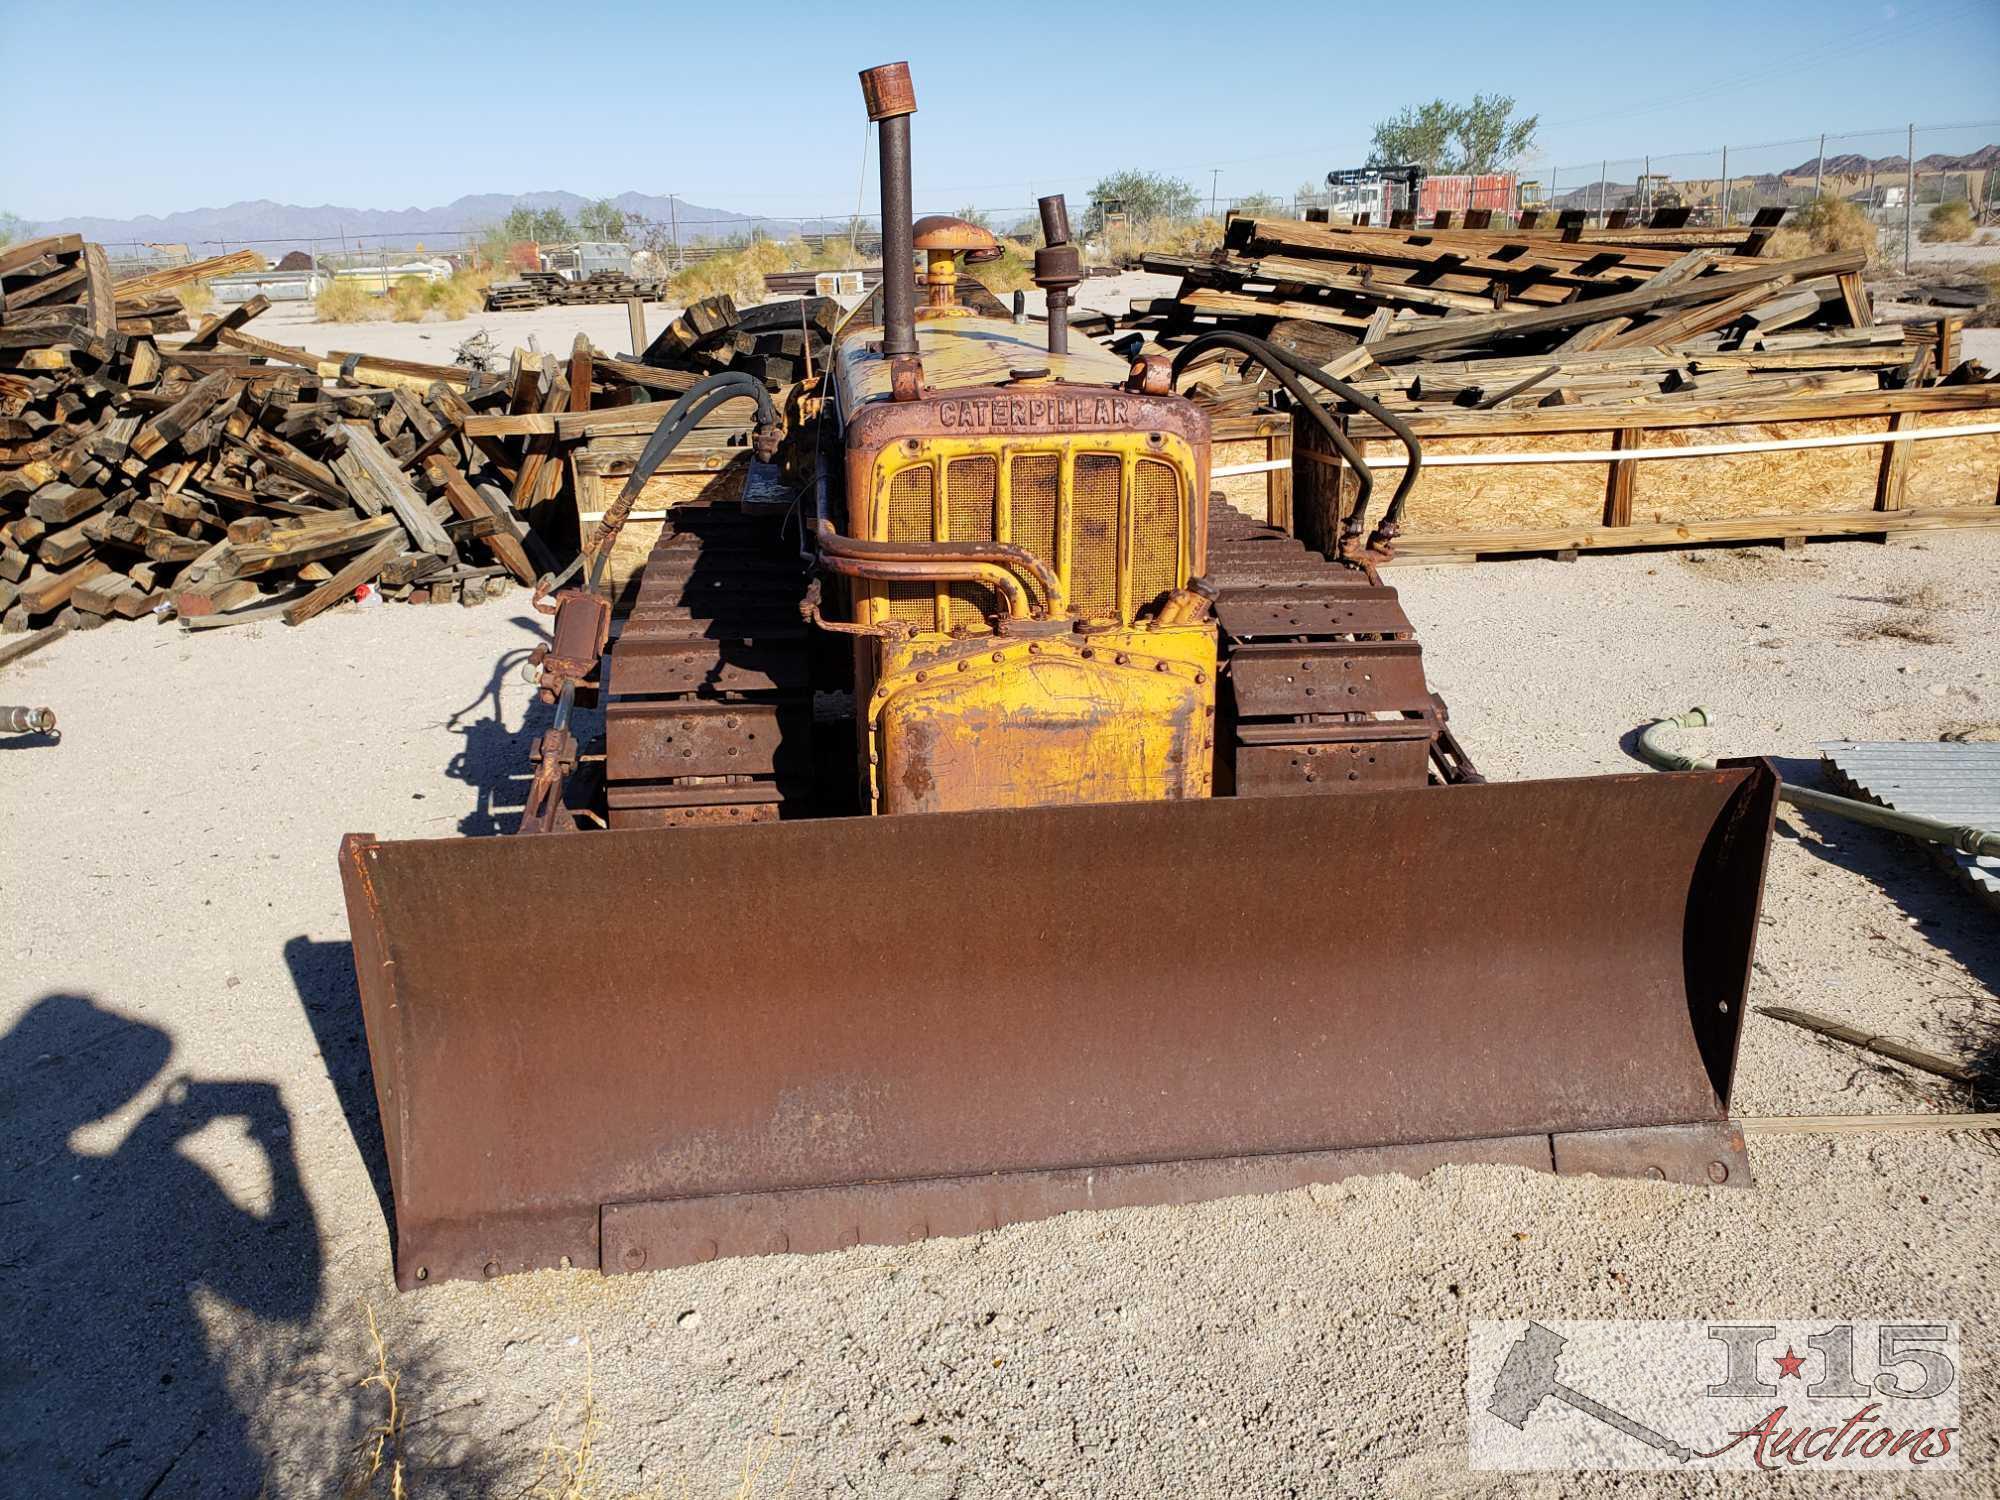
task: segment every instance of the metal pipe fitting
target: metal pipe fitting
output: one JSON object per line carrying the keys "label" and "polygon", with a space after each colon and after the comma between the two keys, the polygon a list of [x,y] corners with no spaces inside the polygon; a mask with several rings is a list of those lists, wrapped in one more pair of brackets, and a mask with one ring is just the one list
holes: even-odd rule
{"label": "metal pipe fitting", "polygon": [[56,727],[56,716],[51,708],[5,705],[0,707],[0,732],[14,734],[53,733]]}
{"label": "metal pipe fitting", "polygon": [[1070,229],[1064,196],[1058,193],[1037,200],[1046,246],[1036,251],[1033,279],[1045,295],[1047,311],[1047,347],[1051,356],[1068,353],[1068,316],[1071,299],[1070,290],[1083,279],[1080,253],[1070,241]]}

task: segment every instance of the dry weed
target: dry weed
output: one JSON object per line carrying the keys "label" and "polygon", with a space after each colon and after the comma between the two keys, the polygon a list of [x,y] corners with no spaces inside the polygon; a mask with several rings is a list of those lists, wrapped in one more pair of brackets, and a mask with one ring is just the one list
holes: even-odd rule
{"label": "dry weed", "polygon": [[360,1382],[360,1388],[377,1387],[383,1391],[386,1408],[382,1420],[368,1431],[368,1446],[359,1456],[342,1491],[345,1500],[355,1500],[375,1492],[376,1479],[387,1470],[390,1500],[406,1500],[407,1494],[402,1446],[406,1415],[399,1401],[400,1375],[389,1367],[385,1345],[371,1304],[365,1308],[376,1364],[375,1371]]}
{"label": "dry weed", "polygon": [[1823,194],[1793,216],[1792,223],[1772,237],[1764,253],[1767,259],[1793,259],[1817,253],[1862,252],[1872,265],[1881,258],[1881,237],[1879,229],[1859,206],[1833,196]]}
{"label": "dry weed", "polygon": [[803,247],[767,240],[755,240],[740,248],[691,264],[671,279],[670,288],[674,299],[684,305],[718,294],[728,294],[743,306],[765,301],[764,276],[794,268]]}
{"label": "dry weed", "polygon": [[1892,611],[1878,619],[1850,621],[1847,631],[1848,638],[1856,640],[1886,639],[1919,645],[1948,645],[1952,639],[1938,618],[1954,606],[1950,595],[1935,583],[1926,582],[1883,595],[1880,601]]}
{"label": "dry weed", "polygon": [[315,300],[316,321],[328,323],[345,323],[380,320],[391,316],[392,309],[385,299],[371,294],[351,279],[344,280],[336,278],[319,293]]}
{"label": "dry weed", "polygon": [[215,302],[211,287],[207,282],[197,282],[184,285],[176,289],[176,294],[185,312],[192,316],[206,315],[213,311]]}
{"label": "dry weed", "polygon": [[1219,218],[1204,217],[1193,221],[1149,221],[1110,230],[1104,237],[1106,253],[1113,264],[1123,265],[1135,264],[1147,252],[1186,256],[1206,255],[1222,245],[1224,226]]}
{"label": "dry weed", "polygon": [[1938,243],[1955,243],[1970,240],[1973,236],[1974,228],[1969,205],[1961,200],[1939,204],[1932,209],[1920,233],[1920,238],[1927,242]]}

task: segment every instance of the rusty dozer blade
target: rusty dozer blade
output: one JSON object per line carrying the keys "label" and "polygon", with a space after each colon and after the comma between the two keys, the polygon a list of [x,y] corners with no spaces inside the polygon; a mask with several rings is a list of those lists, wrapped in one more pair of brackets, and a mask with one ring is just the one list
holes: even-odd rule
{"label": "rusty dozer blade", "polygon": [[1284,798],[972,812],[522,838],[343,844],[343,876],[394,1196],[399,1285],[567,1264],[619,1270],[967,1233],[1080,1208],[1179,1203],[1463,1160],[1742,1184],[1748,1170],[1726,1110],[1778,782],[1761,762],[1708,771]]}

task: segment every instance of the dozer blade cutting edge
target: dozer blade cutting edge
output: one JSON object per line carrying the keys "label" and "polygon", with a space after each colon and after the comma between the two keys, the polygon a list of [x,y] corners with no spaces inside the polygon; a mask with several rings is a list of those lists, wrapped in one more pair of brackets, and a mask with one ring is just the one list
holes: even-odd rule
{"label": "dozer blade cutting edge", "polygon": [[839,819],[735,827],[342,845],[343,877],[394,1196],[399,1285],[570,1264],[620,1270],[965,1234],[1081,1208],[1183,1203],[1457,1161],[1744,1184],[1748,1166],[1726,1113],[1778,780],[1761,762],[1706,771],[1349,794]]}

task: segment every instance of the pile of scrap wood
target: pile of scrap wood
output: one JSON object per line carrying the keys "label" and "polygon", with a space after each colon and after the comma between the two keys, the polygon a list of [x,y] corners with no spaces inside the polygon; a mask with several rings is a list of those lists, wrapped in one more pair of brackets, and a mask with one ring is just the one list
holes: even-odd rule
{"label": "pile of scrap wood", "polygon": [[88,627],[113,617],[174,616],[187,620],[277,617],[297,625],[373,583],[391,596],[478,601],[497,583],[531,582],[549,561],[515,517],[561,485],[560,467],[507,462],[462,429],[476,411],[566,402],[560,370],[520,369],[511,381],[461,369],[351,356],[322,357],[241,331],[268,305],[261,296],[191,327],[172,288],[228,269],[233,256],[113,283],[101,248],[64,235],[0,250],[0,602],[7,628]]}
{"label": "pile of scrap wood", "polygon": [[1219,327],[1263,336],[1349,379],[1384,403],[1409,411],[1701,401],[1865,392],[1981,378],[1983,371],[1957,365],[1955,349],[1937,325],[1877,323],[1862,281],[1863,257],[1840,253],[1777,261],[1619,238],[1601,242],[1501,231],[1372,229],[1242,217],[1232,222],[1223,248],[1208,257],[1146,255],[1144,268],[1182,278],[1176,297],[1136,303],[1127,319],[1077,320],[1086,330],[1171,349]]}
{"label": "pile of scrap wood", "polygon": [[803,297],[740,310],[726,293],[695,302],[665,328],[641,355],[642,364],[702,375],[734,370],[749,373],[775,391],[799,382],[826,368],[832,337],[844,314],[839,304],[829,297]]}

